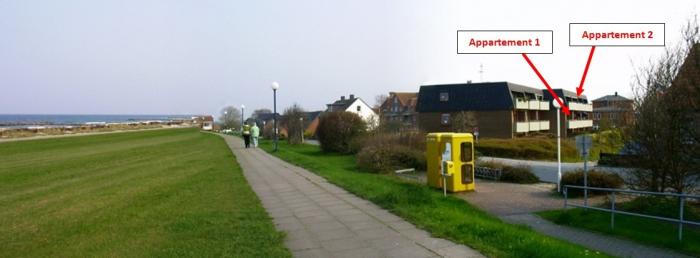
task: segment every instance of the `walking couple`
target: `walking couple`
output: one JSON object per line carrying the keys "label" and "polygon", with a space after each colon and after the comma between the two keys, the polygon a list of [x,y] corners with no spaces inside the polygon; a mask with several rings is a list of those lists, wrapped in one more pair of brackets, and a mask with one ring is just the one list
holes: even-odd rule
{"label": "walking couple", "polygon": [[260,132],[259,128],[255,122],[252,123],[252,127],[246,122],[243,126],[242,130],[242,134],[244,139],[245,144],[245,148],[249,148],[251,144],[251,139],[252,137],[253,147],[257,147],[258,145],[258,140]]}

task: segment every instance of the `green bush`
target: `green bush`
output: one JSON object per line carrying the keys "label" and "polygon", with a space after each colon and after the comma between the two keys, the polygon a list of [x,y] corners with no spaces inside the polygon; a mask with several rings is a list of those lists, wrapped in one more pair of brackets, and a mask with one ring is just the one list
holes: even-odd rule
{"label": "green bush", "polygon": [[425,170],[426,166],[426,160],[423,152],[401,145],[391,144],[384,144],[380,145],[373,145],[365,147],[357,154],[356,161],[359,168],[365,171],[379,173],[389,173],[397,169],[414,168],[418,170]]}
{"label": "green bush", "polygon": [[532,173],[530,167],[524,166],[515,166],[517,167],[509,166],[503,166],[501,175],[500,180],[501,181],[516,183],[523,184],[531,184],[536,183],[540,181],[538,177]]}
{"label": "green bush", "polygon": [[[588,187],[611,188],[620,188],[624,183],[624,179],[617,174],[595,170],[588,170]],[[584,186],[584,176],[582,168],[574,171],[562,174],[561,185],[571,185]],[[570,188],[567,194],[570,196],[579,196],[583,195],[583,190]],[[589,191],[589,194],[606,194],[603,192]]]}
{"label": "green bush", "polygon": [[317,135],[322,151],[327,152],[350,153],[352,152],[351,145],[353,139],[362,135],[366,132],[367,125],[356,113],[342,112],[326,112],[319,117],[319,123],[317,129]]}

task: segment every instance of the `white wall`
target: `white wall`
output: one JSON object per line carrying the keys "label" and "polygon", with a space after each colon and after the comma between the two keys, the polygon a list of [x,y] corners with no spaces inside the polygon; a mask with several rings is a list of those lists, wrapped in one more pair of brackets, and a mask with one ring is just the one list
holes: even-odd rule
{"label": "white wall", "polygon": [[[368,126],[370,127],[374,127],[378,125],[378,117],[376,113],[372,109],[372,108],[359,98],[358,98],[344,111],[355,113],[359,115],[363,120],[369,123]],[[358,106],[360,107],[360,111],[356,111]]]}

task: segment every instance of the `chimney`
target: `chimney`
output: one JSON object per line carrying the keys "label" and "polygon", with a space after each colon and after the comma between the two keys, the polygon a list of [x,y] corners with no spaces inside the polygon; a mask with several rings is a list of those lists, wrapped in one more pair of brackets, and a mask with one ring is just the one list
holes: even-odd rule
{"label": "chimney", "polygon": [[618,96],[618,92],[615,92],[615,96]]}
{"label": "chimney", "polygon": [[345,100],[345,96],[343,96],[345,95],[341,96],[340,100],[343,101]]}
{"label": "chimney", "polygon": [[350,100],[353,100],[355,98],[354,95],[355,94],[350,94],[349,97]]}

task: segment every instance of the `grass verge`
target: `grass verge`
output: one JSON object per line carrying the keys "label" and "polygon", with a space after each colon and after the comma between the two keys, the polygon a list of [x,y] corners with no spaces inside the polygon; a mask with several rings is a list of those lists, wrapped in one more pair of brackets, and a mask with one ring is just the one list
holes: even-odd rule
{"label": "grass verge", "polygon": [[283,246],[283,234],[277,231],[243,176],[235,158],[220,136],[202,133],[195,129],[174,129],[0,143],[0,208],[0,256],[11,257],[212,257],[289,257],[291,253]]}
{"label": "grass verge", "polygon": [[615,228],[611,229],[610,224],[611,218],[610,213],[606,212],[591,210],[586,210],[578,209],[545,211],[538,213],[538,215],[557,224],[580,228],[628,239],[641,243],[676,250],[680,252],[695,256],[700,256],[700,232],[697,228],[692,229],[687,226],[684,227],[683,241],[679,241],[677,237],[678,236],[677,225],[675,224],[650,219],[618,214],[615,217]]}
{"label": "grass verge", "polygon": [[[355,156],[324,153],[317,146],[307,145],[290,146],[280,141],[280,149],[273,154],[282,159],[310,170],[325,178],[329,181],[398,215],[438,237],[448,238],[471,247],[490,257],[575,257],[606,256],[596,252],[587,250],[580,246],[539,234],[527,227],[509,224],[472,206],[463,200],[452,197],[444,198],[441,192],[430,188],[424,185],[406,181],[393,176],[361,172],[356,167]],[[272,148],[270,141],[263,141],[261,147],[270,152]]]}

